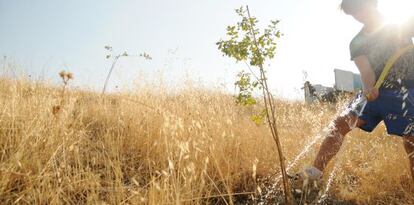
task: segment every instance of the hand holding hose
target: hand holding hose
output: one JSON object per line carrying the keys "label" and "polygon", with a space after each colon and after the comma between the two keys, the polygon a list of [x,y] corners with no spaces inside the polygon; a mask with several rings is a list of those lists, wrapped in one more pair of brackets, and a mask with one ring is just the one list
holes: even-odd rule
{"label": "hand holding hose", "polygon": [[364,92],[365,98],[366,96],[367,101],[372,102],[370,101],[375,101],[379,96],[379,89],[375,87],[372,88],[368,90],[365,90]]}

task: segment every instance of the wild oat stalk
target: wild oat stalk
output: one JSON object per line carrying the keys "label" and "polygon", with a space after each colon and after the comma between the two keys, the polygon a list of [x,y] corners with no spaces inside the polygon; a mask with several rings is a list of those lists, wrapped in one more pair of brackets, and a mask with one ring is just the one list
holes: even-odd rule
{"label": "wild oat stalk", "polygon": [[[227,26],[227,32],[228,40],[222,40],[217,43],[219,50],[225,55],[236,59],[236,61],[243,61],[248,62],[249,69],[251,69],[249,65],[257,67],[259,70],[260,76],[252,81],[248,74],[243,73],[239,74],[240,80],[235,83],[239,86],[240,92],[237,98],[238,102],[245,105],[252,105],[257,104],[253,96],[253,92],[256,88],[260,89],[263,95],[263,99],[265,104],[265,108],[264,112],[268,122],[272,136],[276,144],[283,180],[283,186],[285,194],[285,199],[287,204],[292,204],[293,202],[288,181],[285,164],[285,158],[283,154],[276,123],[275,108],[275,103],[268,86],[266,72],[263,65],[265,61],[274,58],[276,47],[276,39],[280,38],[281,34],[277,27],[276,27],[279,21],[271,21],[271,23],[261,34],[256,27],[258,21],[255,17],[251,17],[248,6],[247,6],[245,11],[242,7],[236,10],[237,14],[242,18],[242,22],[238,22],[236,26]],[[254,75],[253,70],[249,71]]]}

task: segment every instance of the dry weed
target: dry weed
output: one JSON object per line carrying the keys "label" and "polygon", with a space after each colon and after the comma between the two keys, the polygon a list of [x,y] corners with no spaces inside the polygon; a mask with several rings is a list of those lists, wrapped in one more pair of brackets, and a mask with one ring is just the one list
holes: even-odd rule
{"label": "dry weed", "polygon": [[[60,90],[47,86],[20,81],[0,80],[0,200],[2,204],[191,204],[234,204],[246,202],[259,193],[256,179],[279,173],[277,169],[275,148],[267,128],[256,124],[249,119],[251,111],[235,105],[233,98],[226,94],[199,88],[187,88],[175,94],[160,90],[154,91],[150,89],[134,94],[107,95],[103,97],[95,93],[67,90],[64,109],[59,110],[59,119],[55,118],[49,108],[59,103]],[[340,199],[351,199],[361,204],[408,204],[414,202],[407,161],[400,139],[387,137],[382,127],[370,135],[356,130],[346,139],[346,146],[331,163],[328,172],[339,162],[338,170],[329,193]],[[278,100],[277,119],[288,164],[296,157],[309,142],[329,123],[338,108],[330,105],[307,106],[300,103]],[[317,144],[290,170],[294,171],[311,162],[316,153]]]}

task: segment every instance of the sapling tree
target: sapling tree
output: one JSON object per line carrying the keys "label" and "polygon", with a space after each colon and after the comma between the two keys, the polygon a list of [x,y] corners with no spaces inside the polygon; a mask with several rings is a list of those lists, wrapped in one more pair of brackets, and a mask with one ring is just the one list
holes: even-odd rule
{"label": "sapling tree", "polygon": [[[285,164],[285,159],[283,154],[276,123],[275,102],[268,86],[265,67],[264,66],[265,62],[274,58],[277,45],[277,41],[281,36],[281,32],[277,27],[279,20],[270,21],[270,24],[262,31],[257,28],[258,21],[255,17],[251,17],[248,6],[245,10],[243,6],[235,11],[242,20],[235,25],[227,26],[227,39],[217,42],[218,49],[226,56],[233,58],[238,62],[245,62],[250,71],[250,74],[243,71],[238,74],[238,79],[235,84],[239,89],[239,93],[236,97],[236,102],[241,105],[250,106],[257,103],[253,95],[254,91],[257,90],[263,94],[264,110],[263,114],[267,121],[273,138],[276,144],[279,160],[280,168],[282,173],[283,187],[285,194],[285,199],[287,204],[292,204],[293,200],[288,181]],[[256,76],[253,69],[260,74]],[[260,119],[260,115],[256,115],[256,119]]]}
{"label": "sapling tree", "polygon": [[107,49],[108,54],[106,55],[106,59],[112,59],[112,63],[111,67],[109,71],[103,87],[102,94],[104,94],[106,90],[107,85],[109,81],[109,79],[113,70],[114,69],[117,62],[121,57],[141,57],[145,59],[146,60],[152,60],[152,57],[147,53],[146,52],[138,54],[139,55],[132,55],[125,51],[121,53],[117,54],[114,53],[112,46],[107,45],[107,46],[104,47],[106,51]]}

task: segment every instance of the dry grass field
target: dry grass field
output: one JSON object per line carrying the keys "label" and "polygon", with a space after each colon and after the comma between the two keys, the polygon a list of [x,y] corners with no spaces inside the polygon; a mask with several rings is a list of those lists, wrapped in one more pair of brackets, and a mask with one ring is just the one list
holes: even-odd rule
{"label": "dry grass field", "polygon": [[[101,96],[95,93],[71,89],[62,94],[61,88],[50,86],[44,83],[31,83],[27,81],[1,79],[0,84],[0,204],[230,204],[253,203],[251,198],[260,195],[256,188],[261,186],[259,179],[279,174],[275,146],[268,129],[265,125],[258,126],[248,118],[253,114],[253,109],[235,105],[233,97],[223,92],[190,86],[172,94],[161,88],[142,87],[135,92]],[[414,188],[409,175],[407,159],[400,139],[385,135],[385,130],[382,126],[369,135],[355,129],[347,138],[343,148],[328,167],[324,180],[328,184],[327,193],[336,199],[352,201],[358,204],[414,204]],[[298,102],[277,100],[278,127],[287,161],[290,165],[309,143],[318,139],[288,172],[294,172],[311,163],[321,142],[317,137],[337,112],[339,106],[317,104],[311,107]]]}

